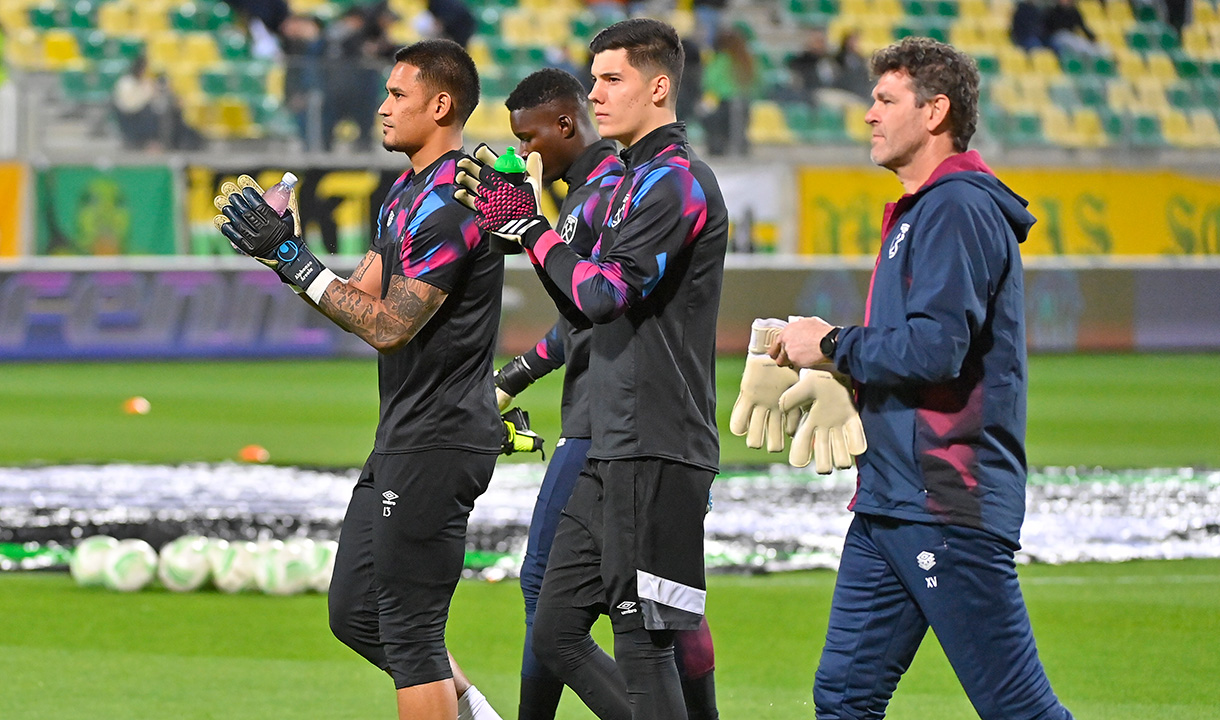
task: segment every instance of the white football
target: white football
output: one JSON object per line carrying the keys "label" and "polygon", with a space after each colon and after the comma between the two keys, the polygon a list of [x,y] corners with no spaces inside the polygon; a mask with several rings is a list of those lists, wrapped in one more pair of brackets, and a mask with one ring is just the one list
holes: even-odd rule
{"label": "white football", "polygon": [[259,589],[268,594],[279,595],[290,595],[302,592],[306,589],[311,576],[311,565],[309,556],[304,551],[304,544],[299,542],[287,543],[277,541],[261,547],[255,570],[255,581]]}
{"label": "white football", "polygon": [[223,540],[216,540],[211,544],[208,555],[213,582],[220,591],[228,593],[236,593],[253,587],[255,570],[258,553],[256,543],[245,541],[228,542]]}
{"label": "white football", "polygon": [[107,552],[118,544],[118,540],[110,536],[102,535],[97,535],[82,540],[75,548],[69,563],[70,574],[77,584],[83,586],[99,586],[103,584],[103,576]]}
{"label": "white football", "polygon": [[198,589],[208,581],[210,574],[208,555],[209,540],[201,536],[193,535],[181,537],[165,545],[160,552],[158,571],[158,578],[165,587],[176,592],[186,592]]}
{"label": "white football", "polygon": [[332,579],[338,545],[337,541],[329,540],[315,541],[314,548],[313,565],[314,569],[309,584],[311,589],[320,593],[327,593]]}
{"label": "white football", "polygon": [[109,589],[130,592],[141,590],[152,581],[157,571],[158,559],[156,551],[144,540],[136,539],[126,539],[119,542],[107,552],[103,574],[103,584]]}

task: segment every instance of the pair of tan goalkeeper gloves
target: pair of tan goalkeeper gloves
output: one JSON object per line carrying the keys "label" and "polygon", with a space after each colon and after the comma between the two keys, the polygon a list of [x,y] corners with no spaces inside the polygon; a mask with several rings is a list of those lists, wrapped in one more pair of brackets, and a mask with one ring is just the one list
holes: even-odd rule
{"label": "pair of tan goalkeeper gloves", "polygon": [[798,371],[777,365],[767,352],[787,323],[777,318],[755,319],[752,328],[750,346],[739,395],[730,418],[730,431],[736,436],[745,436],[747,447],[765,448],[770,452],[782,452],[785,434],[792,437],[789,464],[803,468],[813,462],[816,472],[827,475],[834,468],[850,468],[854,457],[866,451],[867,445],[861,420],[851,397],[851,379],[828,364]]}

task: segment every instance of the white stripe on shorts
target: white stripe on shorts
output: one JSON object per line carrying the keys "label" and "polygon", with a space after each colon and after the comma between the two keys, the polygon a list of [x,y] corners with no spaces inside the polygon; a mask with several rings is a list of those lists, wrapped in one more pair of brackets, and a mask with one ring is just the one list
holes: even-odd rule
{"label": "white stripe on shorts", "polygon": [[637,593],[640,601],[649,600],[694,614],[703,615],[705,610],[706,591],[695,588],[637,569]]}

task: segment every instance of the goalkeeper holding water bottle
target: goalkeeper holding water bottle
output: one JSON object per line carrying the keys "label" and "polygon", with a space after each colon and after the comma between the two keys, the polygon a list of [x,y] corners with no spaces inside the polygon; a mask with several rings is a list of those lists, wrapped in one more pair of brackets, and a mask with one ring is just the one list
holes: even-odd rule
{"label": "goalkeeper holding water bottle", "polygon": [[[460,46],[449,41],[425,41],[399,50],[386,86],[387,98],[380,108],[386,149],[407,154],[412,166],[392,187],[380,211],[376,237],[349,280],[339,279],[302,244],[298,214],[290,210],[281,217],[248,177],[222,187],[217,225],[235,248],[273,268],[323,314],[379,351],[380,416],[373,450],[356,484],[344,521],[329,597],[330,626],[338,638],[392,677],[396,686],[399,719],[499,718],[461,675],[447,653],[444,636],[450,601],[463,567],[467,520],[475,499],[486,490],[505,435],[490,381],[501,303],[504,257],[491,252],[470,211],[453,199],[458,162],[464,158],[462,128],[480,98],[476,66]],[[316,403],[306,388],[285,388],[283,394],[297,402]]]}

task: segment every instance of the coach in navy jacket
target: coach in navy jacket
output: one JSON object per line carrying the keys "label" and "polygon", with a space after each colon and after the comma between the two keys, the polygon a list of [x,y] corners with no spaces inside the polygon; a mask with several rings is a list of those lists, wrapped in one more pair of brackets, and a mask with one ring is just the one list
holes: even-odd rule
{"label": "coach in navy jacket", "polygon": [[948,523],[987,530],[1016,545],[1025,507],[1026,354],[1022,268],[1018,247],[1035,221],[1022,200],[997,179],[975,150],[946,159],[919,190],[886,207],[883,244],[874,272],[864,326],[842,328],[833,362],[858,383],[858,401],[870,450],[859,458],[860,482],[852,510],[922,522]]}
{"label": "coach in navy jacket", "polygon": [[967,145],[977,124],[978,70],[973,61],[951,47],[926,38],[908,38],[875,54],[871,68],[878,80],[866,121],[872,128],[872,161],[895,172],[908,193],[885,209],[883,237],[862,326],[835,327],[816,317],[789,323],[771,350],[779,363],[805,367],[830,362],[853,378],[868,448],[859,458],[858,489],[851,506],[856,514],[844,543],[825,644],[813,686],[818,720],[883,717],[890,698],[930,626],[982,720],[1070,720],[1072,716],[1054,694],[1039,658],[1014,566],[1025,502],[1026,361],[1022,267],[1019,248],[1034,222],[1023,200],[1008,189]]}

